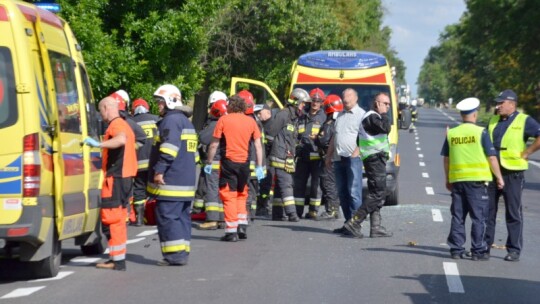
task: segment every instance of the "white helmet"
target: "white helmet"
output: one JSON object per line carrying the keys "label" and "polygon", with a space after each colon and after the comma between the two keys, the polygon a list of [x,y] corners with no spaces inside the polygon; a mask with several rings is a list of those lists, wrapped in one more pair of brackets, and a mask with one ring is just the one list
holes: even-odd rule
{"label": "white helmet", "polygon": [[154,93],[153,96],[156,97],[161,98],[165,101],[167,108],[171,110],[175,109],[175,107],[182,106],[181,97],[181,93],[179,89],[175,86],[173,85],[168,84],[160,86]]}
{"label": "white helmet", "polygon": [[211,93],[208,100],[208,105],[209,107],[213,105],[212,104],[219,100],[224,100],[228,102],[228,98],[227,98],[226,94],[220,91],[215,91]]}
{"label": "white helmet", "polygon": [[414,99],[411,101],[411,105],[413,106],[417,106],[417,101],[418,100]]}

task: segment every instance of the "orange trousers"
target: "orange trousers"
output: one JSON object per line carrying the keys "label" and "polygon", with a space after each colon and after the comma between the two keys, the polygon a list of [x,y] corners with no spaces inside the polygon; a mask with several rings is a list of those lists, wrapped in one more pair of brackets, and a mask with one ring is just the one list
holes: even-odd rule
{"label": "orange trousers", "polygon": [[126,254],[127,230],[126,223],[127,209],[121,206],[114,208],[101,208],[101,219],[105,232],[108,228],[109,233],[107,234],[110,260],[115,261],[125,260]]}
{"label": "orange trousers", "polygon": [[246,204],[248,196],[248,189],[247,184],[244,188],[242,192],[236,191],[236,189],[232,190],[230,189],[228,184],[224,187],[220,188],[219,193],[220,197],[223,202],[224,210],[224,217],[226,225],[225,232],[228,233],[236,233],[237,231],[238,225],[248,225],[247,216]]}

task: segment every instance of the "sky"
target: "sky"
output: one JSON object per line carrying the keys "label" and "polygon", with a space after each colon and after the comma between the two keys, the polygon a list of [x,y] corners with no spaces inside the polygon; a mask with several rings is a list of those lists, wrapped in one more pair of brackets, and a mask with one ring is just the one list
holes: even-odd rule
{"label": "sky", "polygon": [[411,98],[417,97],[416,93],[417,89],[416,82],[424,59],[427,55],[430,48],[437,45],[439,36],[447,25],[458,23],[460,18],[465,11],[466,7],[464,0],[382,0],[383,5],[385,12],[383,23],[392,29],[391,45],[397,52],[400,59],[404,61],[406,68],[406,72],[405,79],[411,87]]}

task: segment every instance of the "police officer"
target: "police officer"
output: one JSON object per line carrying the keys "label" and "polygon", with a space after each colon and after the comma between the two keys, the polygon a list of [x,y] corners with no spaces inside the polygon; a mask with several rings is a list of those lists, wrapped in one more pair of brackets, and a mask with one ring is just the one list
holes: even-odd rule
{"label": "police officer", "polygon": [[[316,220],[331,220],[339,218],[339,212],[340,204],[335,178],[334,170],[326,166],[324,162],[321,162],[320,186],[322,191],[322,201],[325,203],[326,211],[316,217]],[[325,161],[327,151],[331,140],[333,140],[335,119],[338,113],[343,110],[343,104],[341,99],[337,94],[329,94],[324,101],[323,107],[327,117],[320,131],[315,140],[315,143],[319,148],[322,157]]]}
{"label": "police officer", "polygon": [[156,198],[156,208],[155,213],[163,260],[158,262],[158,266],[181,265],[187,264],[190,251],[191,231],[191,223],[190,210],[195,191],[196,169],[195,161],[197,146],[197,134],[192,124],[181,110],[175,110],[176,107],[182,106],[181,94],[178,88],[173,85],[168,84],[159,87],[154,94],[162,118],[158,123],[158,136],[155,141],[150,158],[149,169],[149,179],[147,190],[150,195]]}
{"label": "police officer", "polygon": [[447,241],[450,248],[451,257],[456,260],[464,257],[465,230],[465,220],[468,213],[472,222],[471,231],[471,248],[472,260],[488,260],[490,256],[485,237],[486,223],[489,205],[488,190],[488,183],[492,178],[492,171],[496,178],[498,188],[503,189],[504,183],[496,157],[496,152],[485,129],[475,125],[477,117],[477,110],[480,103],[477,98],[468,98],[459,102],[456,107],[460,112],[464,123],[449,130],[441,153],[444,157],[444,166],[446,177],[446,188],[451,191],[452,201],[451,210],[452,216],[451,229]]}
{"label": "police officer", "polygon": [[157,134],[157,126],[156,124],[159,119],[159,117],[148,112],[150,109],[148,104],[144,99],[140,98],[133,101],[132,108],[133,119],[142,129],[146,135],[146,140],[144,145],[137,150],[137,159],[138,167],[137,175],[134,180],[134,188],[133,192],[134,196],[133,203],[136,219],[133,224],[136,226],[140,226],[144,224],[144,209],[146,198],[146,186],[148,179],[148,166],[150,154],[153,144],[154,138]]}
{"label": "police officer", "polygon": [[[505,185],[504,189],[497,189],[491,184],[489,216],[486,233],[487,237],[487,243],[490,249],[494,241],[496,219],[499,197],[503,195],[506,211],[506,223],[508,234],[506,243],[507,254],[504,261],[518,261],[520,256],[523,244],[523,230],[522,193],[524,182],[524,171],[528,169],[528,157],[540,148],[540,124],[531,117],[516,110],[518,98],[515,92],[509,89],[500,93],[496,99],[497,105],[497,114],[490,119],[488,129],[499,160]],[[535,140],[528,148],[526,144],[529,137],[535,137]]]}
{"label": "police officer", "polygon": [[[200,230],[214,230],[225,227],[224,220],[224,210],[223,203],[219,196],[219,178],[221,154],[220,146],[217,147],[218,151],[211,161],[206,154],[209,150],[209,146],[212,141],[215,128],[219,118],[227,114],[227,98],[225,94],[221,92],[211,94],[211,105],[209,113],[209,118],[206,125],[199,134],[199,138],[200,144],[205,152],[205,156],[201,158],[202,164],[211,163],[211,173],[207,174],[202,169],[199,178],[199,186],[202,185],[205,190],[203,196],[204,208],[206,215],[206,222],[201,224],[197,228]],[[220,99],[212,100],[219,94]]]}
{"label": "police officer", "polygon": [[299,88],[295,88],[288,99],[285,107],[277,113],[268,125],[267,133],[273,140],[272,147],[269,156],[270,166],[275,168],[275,176],[276,182],[272,207],[272,220],[279,221],[288,220],[292,222],[297,222],[300,220],[296,212],[293,190],[293,179],[292,175],[295,170],[295,151],[297,143],[297,133],[298,119],[304,106],[304,103],[310,100],[309,94],[303,89]]}
{"label": "police officer", "polygon": [[322,125],[327,118],[321,106],[325,96],[324,92],[320,88],[316,88],[310,91],[310,98],[306,104],[303,115],[299,118],[298,127],[298,132],[299,144],[296,149],[296,169],[294,175],[294,198],[296,207],[296,211],[299,217],[303,217],[304,209],[306,202],[306,185],[310,177],[309,206],[309,212],[304,217],[314,219],[317,217],[319,207],[321,203],[321,190],[319,186],[319,178],[321,170],[321,157],[319,153],[318,148],[314,141],[318,134]]}

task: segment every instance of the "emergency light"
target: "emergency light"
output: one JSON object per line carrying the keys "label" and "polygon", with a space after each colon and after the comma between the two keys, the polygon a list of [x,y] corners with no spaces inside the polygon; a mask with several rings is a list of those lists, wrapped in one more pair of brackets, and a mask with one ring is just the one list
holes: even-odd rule
{"label": "emergency light", "polygon": [[34,3],[36,6],[45,10],[49,11],[53,13],[57,13],[60,12],[60,5],[57,3],[46,3],[42,2],[44,3]]}
{"label": "emergency light", "polygon": [[352,69],[366,69],[384,66],[387,64],[386,58],[382,55],[370,52],[362,51],[332,50],[326,51],[319,51],[307,53],[299,57],[298,64],[307,67],[322,69],[339,69],[343,70]]}

